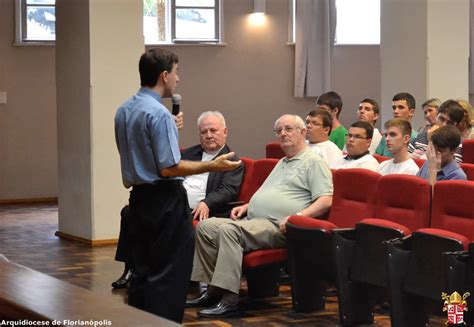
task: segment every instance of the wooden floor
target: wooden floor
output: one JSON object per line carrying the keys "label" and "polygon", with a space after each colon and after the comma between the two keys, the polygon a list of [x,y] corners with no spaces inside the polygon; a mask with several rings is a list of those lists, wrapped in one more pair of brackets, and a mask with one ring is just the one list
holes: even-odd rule
{"label": "wooden floor", "polygon": [[[0,253],[13,261],[41,272],[92,291],[122,298],[126,303],[126,290],[111,290],[110,283],[118,277],[123,270],[123,265],[114,261],[115,246],[90,247],[81,243],[62,240],[54,235],[58,227],[58,211],[56,205],[2,205],[0,209]],[[291,311],[291,300],[289,286],[282,286],[280,296],[257,301],[252,300],[245,296],[245,282],[242,283],[241,306],[243,313],[240,317],[218,320],[210,320],[197,318],[196,309],[186,309],[184,325],[193,326],[337,326],[338,320],[337,297],[329,296],[326,310],[309,314],[297,314]],[[387,311],[380,309],[375,316],[377,326],[391,326]],[[438,317],[429,326],[444,326],[444,319]]]}

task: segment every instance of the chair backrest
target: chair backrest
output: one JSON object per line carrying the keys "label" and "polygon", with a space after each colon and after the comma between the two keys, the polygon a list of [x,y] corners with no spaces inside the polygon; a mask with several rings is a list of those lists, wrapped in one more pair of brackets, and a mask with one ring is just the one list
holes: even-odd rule
{"label": "chair backrest", "polygon": [[460,166],[463,170],[467,176],[467,179],[470,181],[474,181],[474,164],[470,163],[466,163],[464,162],[460,164]]}
{"label": "chair backrest", "polygon": [[266,158],[273,158],[280,159],[284,157],[286,156],[281,148],[281,147],[279,142],[273,142],[266,144]]}
{"label": "chair backrest", "polygon": [[266,158],[262,159],[259,159],[254,162],[253,167],[252,175],[250,181],[248,192],[249,196],[249,200],[253,195],[260,187],[271,172],[279,160],[274,158]]}
{"label": "chair backrest", "polygon": [[390,159],[391,158],[387,157],[377,154],[375,154],[375,153],[371,155],[380,163],[382,163],[382,162]]}
{"label": "chair backrest", "polygon": [[423,166],[426,160],[427,159],[413,159],[420,169],[422,166]]}
{"label": "chair backrest", "polygon": [[418,177],[410,175],[394,174],[382,176],[378,181],[377,186],[376,215],[377,218],[388,220],[406,226],[412,231],[429,226],[430,214],[431,187],[428,181]]}
{"label": "chair backrest", "polygon": [[468,139],[470,140],[465,140],[463,143],[462,150],[463,148],[463,162],[465,163],[469,163],[474,164],[474,139]]}
{"label": "chair backrest", "polygon": [[445,230],[460,234],[465,236],[474,242],[474,207],[473,203],[474,195],[474,183],[470,181],[464,181],[452,180],[450,181],[442,181],[435,183],[433,194],[433,199],[431,223],[431,227]]}
{"label": "chair backrest", "polygon": [[342,169],[337,170],[334,176],[334,188],[333,201],[329,218],[328,220],[341,228],[354,227],[356,223],[365,218],[374,217],[375,213],[375,208],[376,188],[377,182],[380,177],[379,174],[369,170],[356,168]]}
{"label": "chair backrest", "polygon": [[251,190],[251,182],[255,160],[252,159],[247,157],[242,157],[240,158],[244,166],[244,174],[242,180],[241,187],[239,192],[238,199],[239,201],[243,201],[244,203],[248,203],[250,199],[253,194],[254,193],[250,194]]}

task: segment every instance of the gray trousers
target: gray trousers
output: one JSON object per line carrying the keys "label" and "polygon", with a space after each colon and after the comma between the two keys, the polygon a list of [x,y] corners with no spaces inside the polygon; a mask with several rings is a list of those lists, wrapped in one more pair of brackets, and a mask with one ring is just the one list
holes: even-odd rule
{"label": "gray trousers", "polygon": [[249,220],[240,220],[234,221],[227,218],[209,218],[199,223],[196,232],[196,242],[191,280],[203,282],[238,294],[240,287],[240,281],[242,273],[242,267],[243,253],[255,250],[271,248],[279,248],[285,246],[285,237],[279,230],[278,222],[263,218],[256,218]]}

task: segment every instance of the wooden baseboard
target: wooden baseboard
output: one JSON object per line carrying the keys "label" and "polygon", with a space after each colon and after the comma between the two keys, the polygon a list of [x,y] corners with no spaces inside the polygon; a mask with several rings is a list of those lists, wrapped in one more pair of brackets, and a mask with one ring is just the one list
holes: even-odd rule
{"label": "wooden baseboard", "polygon": [[95,240],[91,240],[61,232],[57,231],[56,230],[55,235],[62,239],[63,239],[71,241],[77,241],[92,246],[90,247],[103,246],[116,245],[119,241],[116,239]]}
{"label": "wooden baseboard", "polygon": [[58,198],[56,197],[46,197],[44,198],[39,198],[19,199],[0,199],[0,205],[6,205],[25,204],[37,204],[41,203],[48,204],[58,204]]}

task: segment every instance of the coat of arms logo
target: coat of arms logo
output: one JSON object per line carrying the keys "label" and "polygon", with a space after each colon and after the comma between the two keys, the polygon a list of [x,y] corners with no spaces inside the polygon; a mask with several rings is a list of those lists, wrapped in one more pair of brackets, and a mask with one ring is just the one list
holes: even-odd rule
{"label": "coat of arms logo", "polygon": [[446,324],[459,324],[463,323],[465,325],[467,324],[464,320],[464,311],[468,311],[468,306],[466,298],[470,296],[469,292],[464,293],[462,297],[459,293],[455,291],[450,295],[443,292],[441,295],[442,300],[444,300],[444,304],[443,311],[447,311],[447,319]]}

